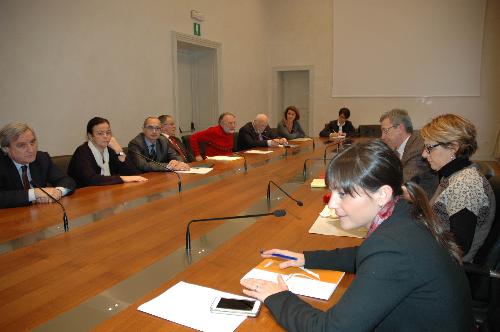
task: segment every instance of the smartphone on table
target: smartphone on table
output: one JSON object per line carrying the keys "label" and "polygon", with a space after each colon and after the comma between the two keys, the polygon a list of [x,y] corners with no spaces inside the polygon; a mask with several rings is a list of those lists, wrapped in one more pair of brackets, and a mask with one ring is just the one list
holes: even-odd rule
{"label": "smartphone on table", "polygon": [[256,300],[250,299],[240,299],[220,297],[216,297],[213,302],[211,306],[211,312],[218,313],[249,316],[252,317],[256,317],[260,308],[261,302]]}

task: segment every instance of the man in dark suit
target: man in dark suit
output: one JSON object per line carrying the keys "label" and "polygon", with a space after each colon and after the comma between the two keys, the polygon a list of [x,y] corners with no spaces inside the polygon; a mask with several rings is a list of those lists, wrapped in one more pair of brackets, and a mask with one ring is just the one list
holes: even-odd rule
{"label": "man in dark suit", "polygon": [[128,145],[129,157],[135,164],[137,168],[145,172],[173,170],[190,170],[189,165],[183,162],[181,156],[173,149],[169,147],[168,141],[165,137],[161,135],[161,123],[159,119],[155,117],[149,117],[145,119],[143,126],[143,132],[138,134],[134,139],[130,141]]}
{"label": "man in dark suit", "polygon": [[45,152],[38,151],[37,140],[34,131],[27,124],[21,123],[11,123],[3,127],[0,133],[0,143],[2,151],[0,154],[0,208],[16,207],[28,205],[31,203],[50,203],[54,200],[51,198],[39,188],[43,188],[46,192],[57,200],[73,191],[76,186],[75,182],[52,163],[50,156]]}
{"label": "man in dark suit", "polygon": [[403,171],[404,181],[413,181],[420,185],[426,192],[429,198],[433,196],[438,184],[438,176],[430,167],[426,160],[422,157],[422,153],[424,146],[423,140],[418,132],[413,130],[413,125],[407,111],[399,109],[394,109],[383,114],[380,119],[382,135],[381,139],[388,145],[397,152],[400,157],[403,167]]}
{"label": "man in dark suit", "polygon": [[320,132],[320,137],[335,137],[344,134],[347,136],[351,136],[355,134],[355,129],[351,122],[347,120],[350,116],[350,111],[347,107],[342,107],[339,111],[337,120],[330,121],[329,123],[325,124],[325,128]]}
{"label": "man in dark suit", "polygon": [[161,123],[161,132],[164,137],[166,137],[169,142],[169,147],[175,150],[182,158],[184,162],[189,163],[195,161],[195,159],[179,138],[175,136],[176,132],[176,127],[175,122],[172,116],[168,115],[162,115],[158,117]]}
{"label": "man in dark suit", "polygon": [[238,138],[238,149],[243,150],[250,149],[256,147],[272,147],[277,146],[280,144],[286,144],[287,142],[286,138],[279,138],[271,129],[268,124],[268,117],[264,114],[258,114],[253,122],[249,122],[244,125],[239,131]]}

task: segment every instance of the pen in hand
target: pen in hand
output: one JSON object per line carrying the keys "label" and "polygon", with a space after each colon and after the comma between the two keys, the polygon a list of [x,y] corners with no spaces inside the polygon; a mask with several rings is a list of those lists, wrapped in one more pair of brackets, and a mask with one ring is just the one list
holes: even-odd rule
{"label": "pen in hand", "polygon": [[[296,260],[294,261],[298,260],[298,258],[291,256],[286,255],[277,253],[274,253],[270,254],[271,256],[290,260]],[[261,255],[264,251],[265,250],[260,250]]]}

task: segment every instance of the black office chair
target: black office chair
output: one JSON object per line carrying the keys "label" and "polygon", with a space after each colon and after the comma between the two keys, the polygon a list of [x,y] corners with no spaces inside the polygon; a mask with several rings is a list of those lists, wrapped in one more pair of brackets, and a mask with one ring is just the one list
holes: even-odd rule
{"label": "black office chair", "polygon": [[474,259],[473,263],[465,263],[464,266],[468,276],[470,284],[473,303],[473,315],[480,332],[500,331],[500,241],[499,237],[500,233],[500,213],[498,210],[498,203],[500,200],[500,176],[493,176],[489,180],[494,192],[497,204],[497,209],[493,223],[490,232],[483,245],[479,250]]}
{"label": "black office chair", "polygon": [[358,132],[360,137],[373,137],[380,138],[382,133],[380,125],[359,125]]}
{"label": "black office chair", "polygon": [[[181,138],[182,141],[187,150],[190,152],[192,156],[195,156],[192,149],[190,142],[190,139],[191,135],[183,135]],[[200,155],[204,158],[206,157],[205,149],[206,143],[203,143],[199,144],[200,151]]]}
{"label": "black office chair", "polygon": [[59,156],[53,156],[51,157],[53,164],[54,164],[61,170],[66,174],[67,174],[68,167],[72,156],[70,155],[61,155]]}

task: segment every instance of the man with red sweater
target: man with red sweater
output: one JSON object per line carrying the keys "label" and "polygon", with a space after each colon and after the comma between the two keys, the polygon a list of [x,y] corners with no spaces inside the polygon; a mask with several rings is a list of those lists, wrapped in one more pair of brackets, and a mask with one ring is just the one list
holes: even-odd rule
{"label": "man with red sweater", "polygon": [[205,156],[228,155],[232,154],[234,143],[234,135],[236,127],[236,119],[234,114],[228,112],[222,113],[219,118],[219,125],[194,133],[190,138],[190,144],[197,162],[203,159],[200,151],[200,144],[205,144]]}

